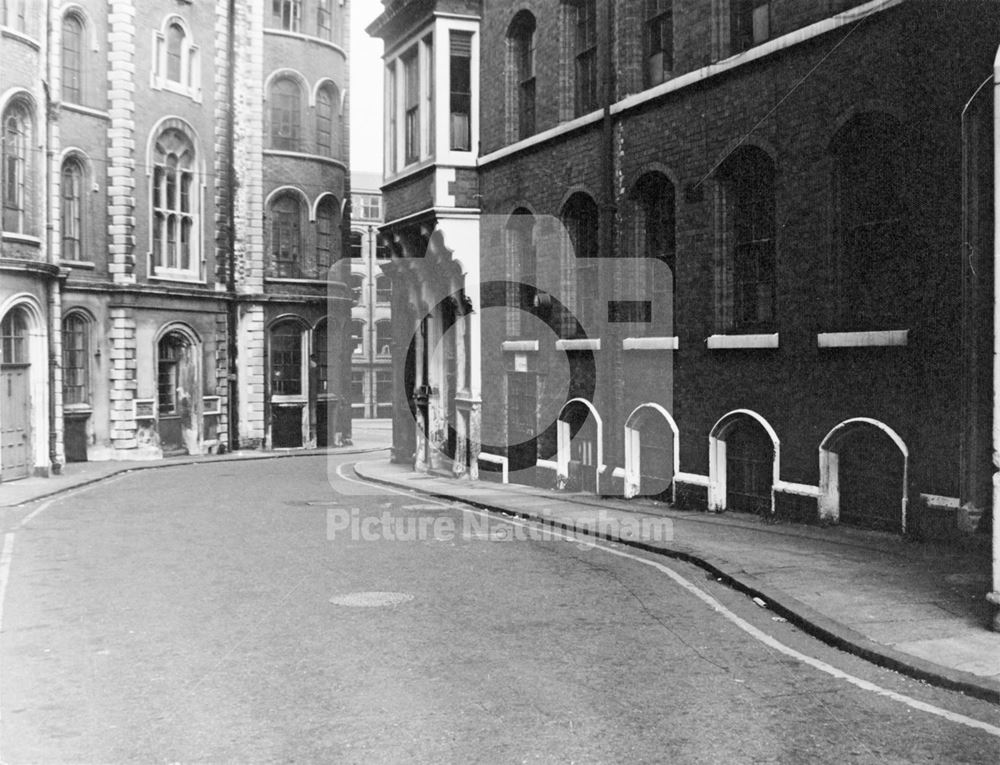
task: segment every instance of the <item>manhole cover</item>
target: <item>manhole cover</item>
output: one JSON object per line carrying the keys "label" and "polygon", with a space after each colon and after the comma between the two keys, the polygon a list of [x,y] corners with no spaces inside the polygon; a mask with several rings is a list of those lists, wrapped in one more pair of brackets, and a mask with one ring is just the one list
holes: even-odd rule
{"label": "manhole cover", "polygon": [[371,592],[360,592],[334,596],[330,600],[330,604],[352,607],[380,607],[397,605],[412,600],[414,596],[410,594],[397,592],[375,591]]}

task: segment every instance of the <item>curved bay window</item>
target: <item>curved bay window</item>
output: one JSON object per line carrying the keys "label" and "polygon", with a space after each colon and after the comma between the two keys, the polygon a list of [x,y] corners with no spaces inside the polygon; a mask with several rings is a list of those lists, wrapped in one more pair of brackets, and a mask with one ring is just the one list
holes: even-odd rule
{"label": "curved bay window", "polygon": [[28,210],[33,166],[30,149],[32,144],[33,124],[31,113],[27,103],[20,99],[14,99],[4,110],[2,121],[2,137],[3,141],[2,172],[2,226],[4,231],[23,234],[29,232]]}
{"label": "curved bay window", "polygon": [[835,137],[832,149],[836,163],[835,173],[837,276],[840,310],[839,322],[847,328],[868,329],[887,329],[902,319],[900,295],[905,294],[900,285],[906,277],[905,258],[907,246],[902,189],[900,134],[899,125],[893,118],[883,114],[867,113],[853,118]]}
{"label": "curved bay window", "polygon": [[155,274],[196,276],[200,269],[199,253],[200,243],[198,218],[199,192],[196,184],[195,149],[191,140],[179,129],[169,128],[161,133],[155,144],[154,151],[151,195],[153,212],[152,238],[153,270]]}
{"label": "curved bay window", "polygon": [[296,278],[302,275],[301,253],[302,249],[302,208],[299,200],[291,194],[283,194],[272,202],[270,209],[271,264],[275,275],[281,278]]}
{"label": "curved bay window", "polygon": [[764,151],[754,147],[737,149],[718,171],[719,189],[722,196],[720,227],[721,259],[718,264],[722,269],[720,304],[721,323],[725,331],[761,332],[774,331],[776,305],[775,171],[773,161]]}
{"label": "curved bay window", "polygon": [[83,166],[77,158],[70,157],[63,164],[61,179],[61,218],[62,236],[61,259],[75,261],[83,260],[83,220],[84,172]]}

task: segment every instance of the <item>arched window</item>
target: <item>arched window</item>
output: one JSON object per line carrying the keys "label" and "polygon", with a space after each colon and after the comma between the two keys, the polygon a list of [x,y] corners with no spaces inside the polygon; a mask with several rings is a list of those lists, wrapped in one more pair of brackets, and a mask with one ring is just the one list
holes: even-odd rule
{"label": "arched window", "polygon": [[364,333],[365,323],[360,320],[352,320],[350,325],[351,331],[351,346],[353,355],[362,355],[364,352]]}
{"label": "arched window", "polygon": [[835,159],[835,219],[840,313],[839,323],[846,328],[863,329],[885,329],[902,319],[900,295],[908,273],[904,260],[907,251],[901,166],[901,138],[898,122],[884,114],[866,113],[857,116],[841,129],[833,141],[832,149]]}
{"label": "arched window", "polygon": [[63,400],[65,405],[85,404],[89,402],[89,347],[90,343],[89,323],[85,316],[78,312],[73,312],[64,317],[62,332]]}
{"label": "arched window", "polygon": [[302,226],[302,209],[299,199],[293,194],[287,193],[279,196],[272,203],[270,209],[271,237],[271,255],[274,272],[278,277],[293,278],[301,276]]}
{"label": "arched window", "polygon": [[317,235],[316,244],[316,264],[318,269],[324,271],[340,257],[340,241],[338,221],[338,205],[334,197],[326,196],[317,207],[316,216]]}
{"label": "arched window", "polygon": [[25,309],[18,307],[14,307],[5,315],[0,323],[0,364],[29,364],[28,345],[28,321]]}
{"label": "arched window", "polygon": [[84,28],[79,16],[74,13],[67,13],[62,19],[62,99],[67,102],[79,104],[83,102],[83,68]]}
{"label": "arched window", "polygon": [[721,272],[719,282],[722,287],[719,306],[724,330],[748,331],[772,331],[776,317],[776,266],[774,164],[766,152],[754,147],[744,147],[733,153],[718,170],[719,189],[722,196],[720,210]]}
{"label": "arched window", "polygon": [[338,100],[335,89],[330,86],[324,86],[319,89],[316,98],[316,117],[317,153],[323,156],[338,156],[339,144],[340,137],[337,125],[339,119],[337,106]]}
{"label": "arched window", "polygon": [[301,88],[295,80],[287,77],[282,77],[275,80],[270,87],[271,149],[299,151],[301,147]]}
{"label": "arched window", "polygon": [[179,16],[174,15],[166,18],[162,27],[154,31],[153,38],[155,53],[153,87],[170,90],[200,101],[200,67],[199,48],[194,44],[191,32],[185,21]]}
{"label": "arched window", "polygon": [[171,415],[179,412],[181,398],[178,394],[178,389],[182,387],[183,378],[181,367],[189,355],[190,341],[182,332],[172,331],[162,337],[158,343],[157,368],[158,411],[160,415]]}
{"label": "arched window", "polygon": [[83,227],[84,169],[78,158],[70,157],[64,161],[61,176],[61,218],[62,236],[61,259],[66,260],[83,261]]}
{"label": "arched window", "polygon": [[15,99],[5,109],[3,115],[3,163],[2,167],[3,231],[15,233],[29,233],[30,228],[29,213],[30,192],[32,181],[33,164],[30,148],[33,142],[33,122],[30,109],[22,99]]}
{"label": "arched window", "polygon": [[375,325],[375,330],[376,336],[375,341],[377,354],[380,356],[387,356],[391,355],[392,338],[391,327],[391,322],[388,320],[378,320]]}
{"label": "arched window", "polygon": [[633,203],[634,251],[636,257],[658,261],[664,268],[653,262],[647,270],[651,278],[653,304],[651,318],[658,330],[673,331],[673,323],[675,294],[675,194],[673,184],[660,173],[650,173],[641,177],[634,186],[630,196]]}
{"label": "arched window", "polygon": [[167,32],[167,45],[166,50],[167,60],[166,73],[167,79],[178,83],[182,82],[182,69],[183,51],[185,39],[185,34],[183,29],[177,22],[169,25]]}
{"label": "arched window", "polygon": [[[597,307],[599,235],[598,210],[592,198],[581,192],[572,195],[565,205],[561,216],[565,229],[561,275],[561,285],[568,302],[567,306],[573,314],[564,317],[563,327],[564,337],[572,337],[580,331],[592,332],[596,329]],[[579,328],[573,318],[579,321]]]}
{"label": "arched window", "polygon": [[153,214],[152,237],[153,273],[170,273],[196,275],[200,272],[200,195],[196,179],[196,151],[193,142],[186,133],[176,127],[170,127],[161,132],[154,144],[151,194]]}
{"label": "arched window", "polygon": [[387,276],[381,275],[376,277],[376,301],[380,303],[389,303],[391,300],[392,289],[391,288],[391,279]]}
{"label": "arched window", "polygon": [[272,327],[270,335],[270,362],[272,393],[276,395],[302,395],[302,353],[303,333],[302,328],[297,321],[283,321]]}
{"label": "arched window", "polygon": [[535,133],[535,49],[534,36],[536,28],[535,18],[529,11],[520,11],[514,18],[508,30],[509,69],[512,75],[512,90],[510,101],[514,117],[512,126],[516,129],[516,137],[521,140]]}

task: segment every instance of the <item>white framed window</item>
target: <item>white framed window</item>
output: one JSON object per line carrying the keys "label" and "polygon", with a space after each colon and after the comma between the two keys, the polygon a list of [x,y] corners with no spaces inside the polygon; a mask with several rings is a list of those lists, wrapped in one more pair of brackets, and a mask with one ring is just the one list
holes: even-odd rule
{"label": "white framed window", "polygon": [[192,139],[179,125],[171,125],[160,132],[152,146],[150,185],[151,215],[151,273],[156,276],[189,279],[199,279],[201,270],[201,191],[199,179],[197,150]]}
{"label": "white framed window", "polygon": [[61,259],[75,261],[85,260],[83,231],[84,223],[84,205],[86,182],[86,172],[84,164],[78,156],[70,156],[63,162],[61,174]]}
{"label": "white framed window", "polygon": [[200,102],[202,97],[199,47],[194,44],[193,36],[184,19],[177,15],[167,16],[160,29],[153,31],[154,68],[151,79],[151,87],[155,89],[168,90],[188,97]]}

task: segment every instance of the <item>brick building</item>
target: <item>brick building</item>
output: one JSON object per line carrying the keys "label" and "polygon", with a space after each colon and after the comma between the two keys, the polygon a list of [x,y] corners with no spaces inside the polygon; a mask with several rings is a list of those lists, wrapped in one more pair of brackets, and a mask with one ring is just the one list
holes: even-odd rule
{"label": "brick building", "polygon": [[[468,473],[505,469],[514,480],[595,492],[664,497],[688,506],[939,536],[984,529],[983,512],[990,505],[993,203],[992,75],[1000,37],[1000,7],[994,2],[751,0],[562,1],[491,3],[385,3],[385,12],[369,30],[387,40],[386,232],[392,240],[395,306],[418,317],[397,340],[411,353],[400,367],[396,459]],[[464,79],[446,24],[460,21],[471,37],[473,103],[471,160],[451,169],[441,155]],[[410,150],[410,136],[426,111],[434,116],[437,154]],[[465,243],[436,221],[445,214],[476,222],[479,243]],[[473,434],[472,449],[456,452],[451,430]],[[461,369],[482,387],[451,386]],[[450,398],[471,400],[469,425]],[[476,320],[442,343],[464,314]]]}
{"label": "brick building", "polygon": [[350,305],[343,254],[348,228],[340,224],[349,209],[347,104],[349,5],[331,0],[299,0],[196,3],[80,0],[73,3],[8,0],[0,5],[0,111],[3,123],[0,267],[0,313],[4,385],[0,480],[51,470],[67,460],[138,459],[232,447],[293,447],[326,442],[349,432],[349,419],[338,414],[349,377],[345,337]]}
{"label": "brick building", "polygon": [[355,306],[351,309],[351,415],[356,418],[384,418],[392,416],[392,368],[391,279],[380,270],[388,256],[378,229],[382,222],[381,174],[355,171],[352,175],[352,217],[349,247],[351,260],[350,285]]}

